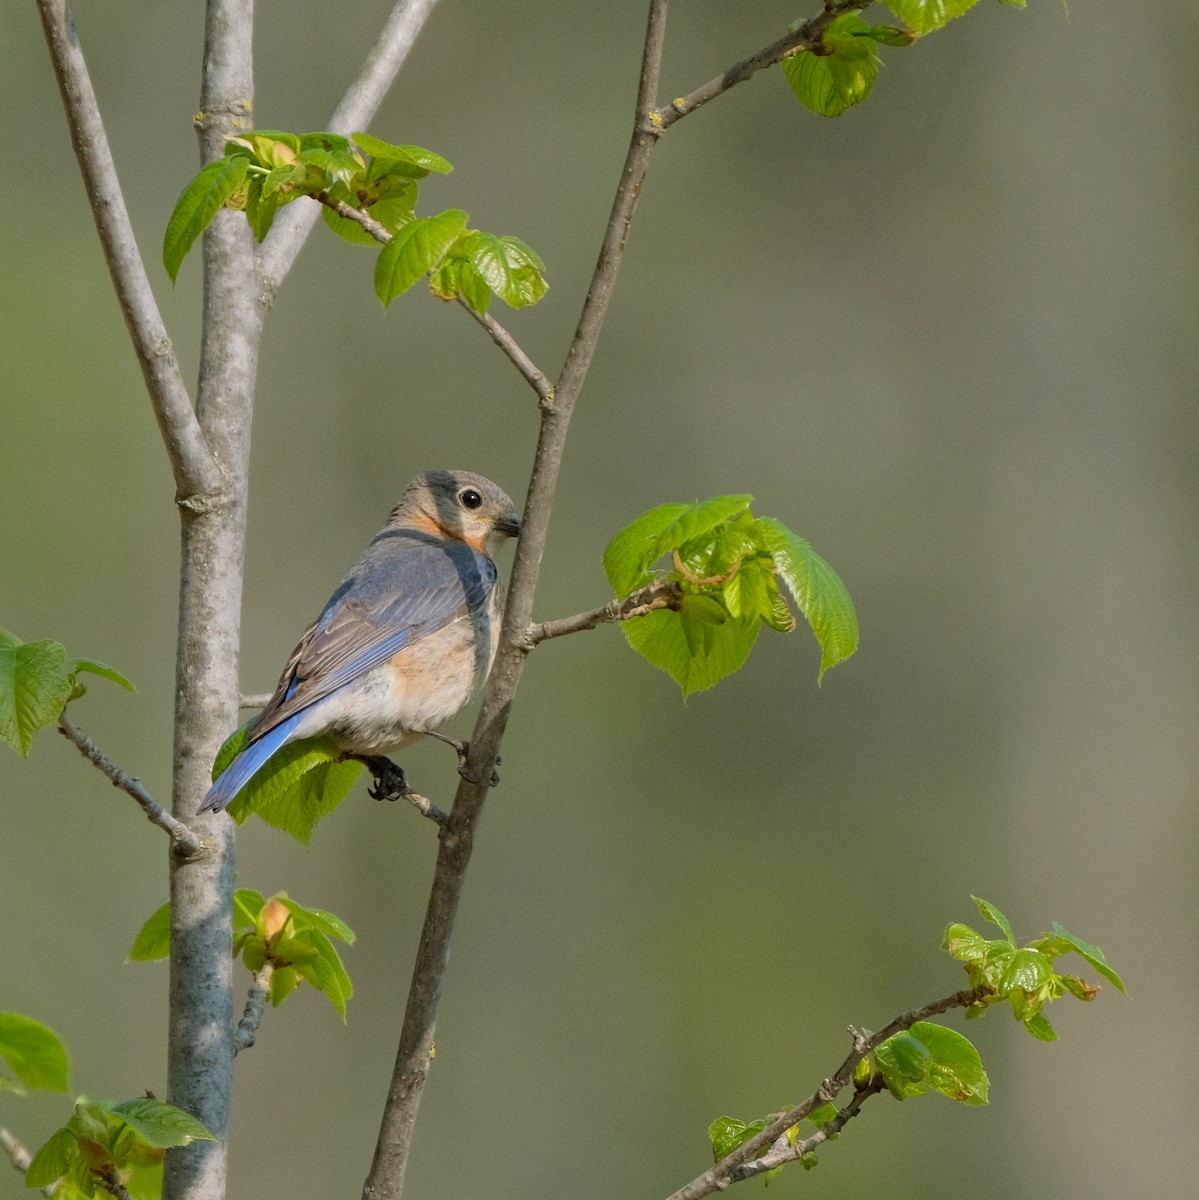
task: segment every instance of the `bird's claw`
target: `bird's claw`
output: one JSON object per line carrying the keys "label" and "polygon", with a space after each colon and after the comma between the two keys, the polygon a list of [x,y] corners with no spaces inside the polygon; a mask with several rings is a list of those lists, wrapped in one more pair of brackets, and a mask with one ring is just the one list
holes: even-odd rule
{"label": "bird's claw", "polygon": [[405,798],[414,790],[408,785],[404,771],[400,766],[385,756],[361,756],[359,760],[363,762],[374,777],[374,783],[368,789],[368,796],[379,801],[385,800],[394,801]]}
{"label": "bird's claw", "polygon": [[[461,777],[472,783],[479,783],[467,770],[467,757],[469,753],[470,742],[460,743],[458,772]],[[493,769],[487,786],[494,788],[500,783],[500,778],[497,770]],[[497,768],[502,762],[502,758],[497,756],[495,763]]]}

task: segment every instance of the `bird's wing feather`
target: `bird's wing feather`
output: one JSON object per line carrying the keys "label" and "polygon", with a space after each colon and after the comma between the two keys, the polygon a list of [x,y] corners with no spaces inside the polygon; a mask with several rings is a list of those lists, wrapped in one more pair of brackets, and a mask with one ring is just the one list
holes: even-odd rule
{"label": "bird's wing feather", "polygon": [[399,530],[385,530],[374,541],[334,594],[321,615],[294,650],[273,697],[251,732],[255,741],[284,720],[392,658],[396,654],[456,620],[463,619],[484,607],[496,582],[497,570],[490,558],[459,542],[449,542]]}

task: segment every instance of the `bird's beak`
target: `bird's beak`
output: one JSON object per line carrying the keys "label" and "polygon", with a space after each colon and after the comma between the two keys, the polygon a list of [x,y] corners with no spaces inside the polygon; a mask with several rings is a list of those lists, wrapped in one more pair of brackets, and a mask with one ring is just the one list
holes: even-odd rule
{"label": "bird's beak", "polygon": [[519,537],[522,529],[520,519],[513,513],[499,518],[495,523],[494,527],[497,532],[507,537]]}

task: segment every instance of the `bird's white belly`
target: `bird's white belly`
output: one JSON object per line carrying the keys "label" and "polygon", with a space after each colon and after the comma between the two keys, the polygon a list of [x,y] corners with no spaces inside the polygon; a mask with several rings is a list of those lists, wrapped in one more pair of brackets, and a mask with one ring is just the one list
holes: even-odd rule
{"label": "bird's white belly", "polygon": [[372,669],[369,673],[313,705],[298,726],[295,737],[328,732],[342,749],[356,754],[377,754],[399,749],[450,719],[468,702],[480,672],[488,668],[487,656],[480,664],[475,627],[464,618],[407,647],[396,659]]}

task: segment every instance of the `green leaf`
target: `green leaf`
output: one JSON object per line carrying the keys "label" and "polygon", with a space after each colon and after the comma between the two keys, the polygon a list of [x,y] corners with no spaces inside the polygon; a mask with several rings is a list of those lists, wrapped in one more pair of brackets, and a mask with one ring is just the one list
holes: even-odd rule
{"label": "green leaf", "polygon": [[671,526],[682,513],[693,506],[680,503],[667,503],[656,507],[641,515],[623,529],[610,541],[603,554],[603,565],[610,584],[618,597],[623,598],[652,581],[653,573],[648,569],[660,555],[656,547],[662,532]]}
{"label": "green leaf", "polygon": [[953,923],[947,927],[941,947],[960,961],[968,963],[977,963],[985,959],[989,942],[969,926],[959,923]]}
{"label": "green leaf", "polygon": [[1034,1038],[1046,1042],[1052,1042],[1057,1040],[1057,1035],[1048,1021],[1039,1011],[1025,1017],[1022,1022],[1025,1027]]}
{"label": "green leaf", "polygon": [[0,738],[26,758],[34,735],[41,728],[57,721],[72,693],[74,681],[68,668],[65,647],[52,640],[23,643],[13,635],[0,628]]}
{"label": "green leaf", "polygon": [[23,1088],[64,1093],[68,1090],[69,1061],[65,1047],[56,1034],[46,1026],[28,1017],[14,1013],[0,1013],[0,1058]]}
{"label": "green leaf", "polygon": [[810,544],[773,518],[759,518],[756,524],[763,546],[769,553],[821,646],[822,655],[818,680],[830,668],[850,657],[858,648],[859,630],[857,615],[847,589],[833,568],[811,548]]}
{"label": "green leaf", "polygon": [[275,898],[286,907],[295,919],[297,926],[317,929],[330,936],[352,945],[355,941],[355,935],[348,925],[335,915],[324,910],[304,907],[280,892]]}
{"label": "green leaf", "polygon": [[932,1022],[916,1022],[909,1031],[930,1051],[931,1063],[926,1079],[929,1088],[953,1100],[973,1106],[986,1105],[989,1098],[989,1079],[983,1067],[977,1050],[969,1040],[954,1030]]}
{"label": "green leaf", "polygon": [[[648,661],[671,675],[679,685],[685,697],[708,688],[743,665],[757,637],[761,622],[730,619],[718,627],[703,621],[702,628],[696,628],[694,616],[685,627],[683,614],[664,608],[621,624],[622,631],[630,646]],[[692,645],[697,636],[701,640],[697,651],[693,652]]]}
{"label": "green leaf", "polygon": [[244,211],[255,240],[260,243],[264,240],[273,222],[275,214],[279,206],[279,199],[277,193],[266,195],[263,190],[267,176],[251,175],[247,183]]}
{"label": "green leaf", "polygon": [[871,27],[854,12],[839,17],[828,26],[823,38],[823,46],[829,53],[821,55],[807,50],[783,60],[782,65],[785,77],[798,99],[811,111],[818,115],[834,117],[866,99],[872,88],[881,64],[872,39],[855,35],[868,34]]}
{"label": "green leaf", "polygon": [[836,1105],[829,1103],[814,1108],[808,1115],[807,1119],[816,1127],[820,1128],[832,1121],[840,1114]]}
{"label": "green leaf", "polygon": [[[362,769],[362,763],[341,760],[341,751],[325,738],[300,739],[284,746],[252,778],[226,810],[240,824],[252,813],[267,823],[288,833],[303,844],[307,844],[318,821],[335,809],[348,795]],[[232,758],[225,750],[244,731],[238,731],[222,749],[214,766],[214,779]]]}
{"label": "green leaf", "polygon": [[339,184],[349,189],[365,172],[365,163],[347,138],[326,131],[301,135],[299,161],[313,167],[323,175],[326,189]]}
{"label": "green leaf", "polygon": [[1088,964],[1120,991],[1125,994],[1125,987],[1121,978],[1110,966],[1100,948],[1068,932],[1065,928],[1055,921],[1053,925],[1054,934],[1065,942],[1088,962]]}
{"label": "green leaf", "polygon": [[381,302],[386,306],[439,264],[448,246],[464,229],[469,218],[462,210],[451,209],[431,218],[414,220],[398,230],[380,253],[375,269],[375,290]]}
{"label": "green leaf", "polygon": [[917,38],[911,31],[887,25],[869,26],[867,30],[854,32],[852,36],[868,38],[882,44],[901,48],[912,45]]}
{"label": "green leaf", "polygon": [[346,1003],[352,995],[352,985],[336,950],[327,937],[317,929],[311,929],[306,933],[317,953],[314,958],[293,964],[299,975],[328,997],[345,1022],[346,1016]]}
{"label": "green leaf", "polygon": [[145,923],[137,935],[129,953],[128,961],[139,962],[158,961],[168,957],[170,946],[170,928],[171,906],[169,901],[159,907]]}
{"label": "green leaf", "polygon": [[110,1111],[131,1126],[142,1140],[155,1149],[166,1149],[188,1145],[197,1140],[216,1140],[203,1124],[190,1114],[170,1104],[153,1099],[143,1098],[121,1103],[111,1107]]}
{"label": "green leaf", "polygon": [[36,1153],[25,1173],[25,1186],[32,1189],[49,1187],[67,1173],[79,1156],[79,1146],[77,1138],[70,1128],[64,1126],[55,1131]]}
{"label": "green leaf", "polygon": [[445,174],[453,170],[452,166],[446,159],[432,151],[417,146],[392,144],[365,133],[358,132],[352,135],[354,141],[362,151],[376,159],[409,164],[424,173],[433,172]]}
{"label": "green leaf", "polygon": [[930,1022],[917,1022],[907,1032],[894,1035],[876,1048],[874,1057],[890,1091],[901,1100],[935,1090],[953,1100],[971,1105],[982,1105],[988,1102],[989,1081],[976,1049],[966,1038],[952,1030]]}
{"label": "green leaf", "polygon": [[74,659],[74,674],[89,673],[105,678],[132,693],[136,693],[137,689],[129,679],[116,669],[96,660],[84,657]]}
{"label": "green leaf", "polygon": [[301,139],[296,135],[284,131],[270,130],[255,130],[227,138],[227,154],[231,151],[235,153],[234,147],[242,147],[250,152],[257,163],[268,169],[295,166],[301,147]]}
{"label": "green leaf", "polygon": [[520,239],[510,236],[499,236],[475,230],[463,245],[462,250],[470,264],[494,294],[514,308],[529,306],[541,299],[549,288],[544,276],[544,264],[538,255]]}
{"label": "green leaf", "polygon": [[683,551],[693,544],[705,540],[718,528],[749,507],[753,499],[751,495],[724,495],[694,504],[686,505],[673,521],[658,536],[650,562],[677,549]]}
{"label": "green leaf", "polygon": [[886,0],[887,6],[916,33],[925,34],[941,28],[951,20],[962,15],[976,4],[979,0]]}
{"label": "green leaf", "polygon": [[1025,948],[1016,950],[1010,956],[1000,983],[1000,989],[1006,993],[1016,988],[1028,993],[1036,993],[1046,986],[1054,976],[1052,964],[1048,958],[1037,950]]}
{"label": "green leaf", "polygon": [[233,898],[233,927],[235,931],[255,927],[265,902],[264,896],[259,892],[247,889],[236,889]]}
{"label": "green leaf", "polygon": [[1014,945],[1016,940],[1012,926],[1004,914],[989,902],[977,896],[971,896],[982,917],[1001,929],[1006,939]]}
{"label": "green leaf", "polygon": [[194,242],[204,231],[229,198],[244,185],[250,163],[249,157],[242,153],[234,157],[215,160],[203,167],[181,194],[167,225],[163,247],[163,263],[173,283],[183,261]]}
{"label": "green leaf", "polygon": [[714,1162],[719,1162],[757,1134],[764,1130],[765,1124],[763,1120],[746,1123],[731,1117],[723,1116],[713,1121],[709,1127],[708,1134],[712,1149]]}

